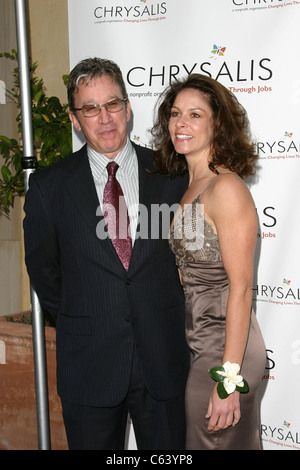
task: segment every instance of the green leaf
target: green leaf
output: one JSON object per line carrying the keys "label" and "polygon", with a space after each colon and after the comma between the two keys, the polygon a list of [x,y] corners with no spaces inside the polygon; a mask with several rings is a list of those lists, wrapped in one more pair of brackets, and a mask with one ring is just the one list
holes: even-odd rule
{"label": "green leaf", "polygon": [[217,387],[217,391],[220,398],[222,399],[226,399],[228,396],[228,394],[225,389],[223,383],[219,382]]}
{"label": "green leaf", "polygon": [[219,366],[220,367],[214,367],[210,369],[208,371],[210,375],[213,379],[214,380],[218,382],[223,382],[224,378],[225,377],[221,375],[217,372],[224,371],[224,368]]}
{"label": "green leaf", "polygon": [[40,91],[36,93],[34,97],[34,101],[37,103],[39,102],[43,94],[43,93],[44,92]]}
{"label": "green leaf", "polygon": [[10,145],[8,145],[4,143],[1,143],[0,141],[0,153],[3,155],[8,154],[10,150]]}
{"label": "green leaf", "polygon": [[4,180],[9,181],[10,181],[10,180],[12,176],[11,172],[7,166],[3,165],[1,169],[2,177],[3,175]]}
{"label": "green leaf", "polygon": [[242,387],[236,386],[237,391],[239,391],[241,393],[245,393],[249,392],[249,386],[246,380],[244,379],[243,378],[244,386]]}
{"label": "green leaf", "polygon": [[12,141],[12,139],[10,139],[5,136],[0,136],[0,140],[5,143],[9,145],[11,145]]}
{"label": "green leaf", "polygon": [[69,75],[67,74],[63,74],[62,78],[65,85],[66,87],[68,83],[68,79]]}

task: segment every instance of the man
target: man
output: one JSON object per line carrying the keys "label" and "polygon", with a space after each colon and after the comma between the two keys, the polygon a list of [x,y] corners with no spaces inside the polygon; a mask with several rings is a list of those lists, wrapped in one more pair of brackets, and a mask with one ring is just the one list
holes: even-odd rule
{"label": "man", "polygon": [[[184,298],[177,271],[166,237],[150,236],[159,229],[151,224],[151,216],[138,220],[137,208],[139,203],[149,215],[154,205],[179,203],[187,181],[183,177],[176,181],[150,171],[153,167],[151,150],[132,144],[127,136],[127,124],[130,119],[131,110],[121,73],[117,65],[110,61],[95,58],[83,60],[70,73],[68,87],[70,118],[75,128],[83,132],[87,143],[83,148],[54,165],[31,175],[29,189],[26,195],[24,228],[25,236],[26,263],[31,280],[41,302],[56,320],[57,338],[57,370],[58,390],[62,403],[64,420],[70,449],[123,449],[128,411],[132,419],[138,449],[185,449],[184,409],[184,392],[189,363],[189,355],[185,340],[184,315]],[[116,174],[129,212],[131,241],[127,248],[113,248],[114,237],[107,234],[107,208],[111,205],[106,185],[115,185],[108,178],[106,164],[115,161],[119,166]],[[142,224],[147,227],[147,237],[138,235],[145,229]],[[130,260],[119,259],[127,252]]]}

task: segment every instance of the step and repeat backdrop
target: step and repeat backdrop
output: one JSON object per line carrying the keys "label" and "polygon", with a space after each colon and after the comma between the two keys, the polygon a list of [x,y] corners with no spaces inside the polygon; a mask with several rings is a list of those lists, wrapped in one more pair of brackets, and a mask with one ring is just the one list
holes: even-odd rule
{"label": "step and repeat backdrop", "polygon": [[[81,59],[97,56],[114,60],[122,70],[133,111],[130,133],[131,139],[142,146],[149,146],[155,105],[160,94],[169,83],[190,73],[201,73],[216,79],[231,90],[247,110],[260,158],[258,174],[248,182],[256,204],[259,223],[257,238],[256,267],[253,285],[253,303],[265,340],[267,352],[266,370],[261,383],[261,433],[264,450],[300,450],[300,422],[299,401],[300,375],[300,221],[299,213],[300,187],[300,75],[299,45],[300,0],[85,0],[69,0],[70,69]],[[135,449],[134,431],[129,427],[128,449]],[[74,149],[82,145],[81,136],[74,133]]]}

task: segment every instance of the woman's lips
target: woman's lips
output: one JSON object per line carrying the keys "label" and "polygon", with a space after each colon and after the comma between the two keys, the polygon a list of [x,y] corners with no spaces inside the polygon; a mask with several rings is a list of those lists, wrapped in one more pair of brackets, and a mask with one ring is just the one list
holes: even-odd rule
{"label": "woman's lips", "polygon": [[188,140],[192,138],[192,136],[184,134],[176,134],[176,139],[181,140]]}

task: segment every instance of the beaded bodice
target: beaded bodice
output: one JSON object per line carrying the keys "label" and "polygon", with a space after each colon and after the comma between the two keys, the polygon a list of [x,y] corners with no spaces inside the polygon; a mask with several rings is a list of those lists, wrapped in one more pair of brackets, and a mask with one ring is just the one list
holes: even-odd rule
{"label": "beaded bodice", "polygon": [[170,231],[170,237],[169,242],[171,250],[174,252],[178,267],[182,269],[186,268],[189,262],[217,262],[221,261],[220,248],[218,238],[209,222],[205,219],[204,206],[200,203],[202,193],[195,198],[192,203],[185,207],[183,211],[174,219],[174,223]]}

